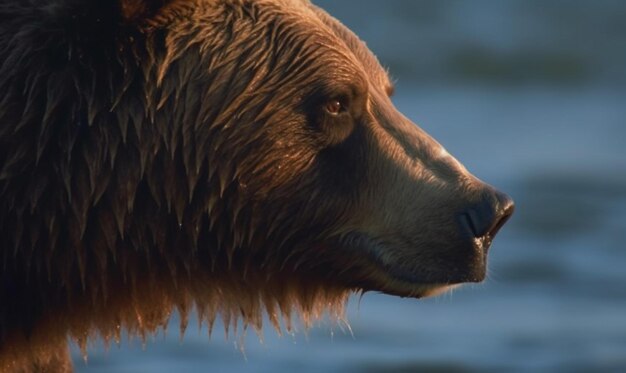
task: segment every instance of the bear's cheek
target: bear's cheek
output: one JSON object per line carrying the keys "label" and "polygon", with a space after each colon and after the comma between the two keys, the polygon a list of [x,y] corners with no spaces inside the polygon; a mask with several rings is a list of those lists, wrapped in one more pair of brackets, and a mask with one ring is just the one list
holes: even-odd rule
{"label": "bear's cheek", "polygon": [[256,200],[262,200],[271,199],[274,194],[280,195],[289,194],[299,185],[308,183],[306,178],[313,172],[312,167],[316,154],[310,146],[302,144],[299,140],[282,139],[266,144],[262,149],[248,152],[238,162],[242,168],[245,164],[245,169],[238,172],[237,179],[240,187],[240,192],[245,194],[245,196]]}

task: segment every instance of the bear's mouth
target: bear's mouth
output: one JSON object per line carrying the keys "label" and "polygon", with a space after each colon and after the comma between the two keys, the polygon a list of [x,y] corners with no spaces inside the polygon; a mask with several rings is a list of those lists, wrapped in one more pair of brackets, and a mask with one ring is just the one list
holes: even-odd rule
{"label": "bear's mouth", "polygon": [[[348,265],[352,267],[351,279],[358,278],[356,282],[352,281],[356,287],[365,291],[379,291],[390,295],[419,298],[438,295],[459,286],[463,283],[481,281],[482,278],[468,278],[456,276],[452,273],[441,275],[427,275],[412,271],[401,265],[392,263],[384,257],[383,253],[390,251],[388,244],[359,232],[355,232],[343,236],[338,245],[342,251],[350,256]],[[356,277],[353,272],[359,273]]]}

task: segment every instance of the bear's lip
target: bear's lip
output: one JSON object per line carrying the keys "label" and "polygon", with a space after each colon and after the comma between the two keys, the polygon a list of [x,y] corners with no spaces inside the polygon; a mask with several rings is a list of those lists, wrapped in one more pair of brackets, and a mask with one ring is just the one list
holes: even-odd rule
{"label": "bear's lip", "polygon": [[364,267],[365,276],[355,285],[366,291],[379,291],[391,295],[419,298],[437,295],[457,287],[464,283],[471,282],[481,282],[485,276],[457,276],[445,278],[444,280],[430,279],[425,276],[417,274],[399,266],[387,263],[383,260],[382,253],[389,249],[386,245],[361,232],[353,232],[343,236],[339,243],[341,249],[348,252],[353,256],[356,251],[359,255],[350,259],[352,265]]}

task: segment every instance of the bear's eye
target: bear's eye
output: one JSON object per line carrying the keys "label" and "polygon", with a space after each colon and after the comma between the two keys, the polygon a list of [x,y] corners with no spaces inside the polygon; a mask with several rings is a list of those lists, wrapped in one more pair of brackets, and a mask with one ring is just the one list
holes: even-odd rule
{"label": "bear's eye", "polygon": [[344,104],[340,101],[336,99],[334,99],[329,101],[325,104],[324,108],[326,112],[332,115],[338,115],[346,111]]}

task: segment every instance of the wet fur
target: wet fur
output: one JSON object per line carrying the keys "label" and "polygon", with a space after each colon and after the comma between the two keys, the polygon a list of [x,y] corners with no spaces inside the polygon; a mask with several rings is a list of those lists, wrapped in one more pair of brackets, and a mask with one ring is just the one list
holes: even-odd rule
{"label": "wet fur", "polygon": [[[266,141],[279,135],[259,126],[240,126],[261,121],[303,122],[303,114],[293,114],[280,104],[298,94],[296,87],[309,84],[317,65],[308,62],[320,57],[309,28],[275,7],[261,7],[252,2],[217,2],[213,4],[176,1],[157,13],[145,7],[130,5],[122,10],[113,3],[84,6],[78,0],[7,2],[0,6],[0,268],[0,368],[4,371],[72,370],[66,345],[67,335],[84,349],[88,339],[97,336],[117,342],[123,329],[142,337],[164,326],[173,311],[180,312],[184,330],[191,309],[211,325],[218,315],[232,328],[238,320],[259,330],[264,310],[278,329],[281,315],[289,322],[296,314],[308,324],[326,310],[340,318],[350,289],[336,285],[322,269],[333,258],[305,250],[326,234],[342,217],[332,196],[322,201],[311,181],[316,148]],[[201,16],[212,20],[214,27],[199,27],[195,20]],[[299,160],[281,168],[284,157]]]}

